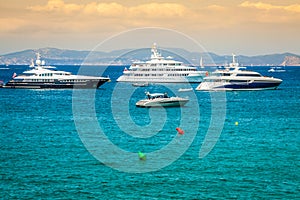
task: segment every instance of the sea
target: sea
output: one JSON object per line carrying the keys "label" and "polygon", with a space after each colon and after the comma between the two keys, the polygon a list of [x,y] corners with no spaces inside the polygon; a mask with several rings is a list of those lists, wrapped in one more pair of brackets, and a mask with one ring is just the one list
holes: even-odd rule
{"label": "sea", "polygon": [[[247,69],[259,72],[266,76],[272,76],[284,80],[277,90],[220,92],[204,92],[198,91],[178,92],[179,88],[196,88],[198,84],[151,84],[147,87],[134,87],[129,83],[120,83],[115,81],[122,73],[124,66],[86,66],[83,71],[81,66],[57,66],[57,69],[78,73],[82,71],[95,75],[109,76],[111,81],[104,84],[98,89],[82,90],[60,89],[0,89],[0,199],[7,199],[300,199],[300,67],[285,67],[286,72],[268,73],[269,66],[254,66]],[[134,106],[137,101],[144,98],[147,91],[152,93],[157,92],[166,92],[171,96],[187,97],[190,101],[182,108],[141,108]],[[0,66],[0,80],[7,82],[14,73],[20,74],[29,66]],[[175,128],[183,129],[184,134],[179,134]]]}

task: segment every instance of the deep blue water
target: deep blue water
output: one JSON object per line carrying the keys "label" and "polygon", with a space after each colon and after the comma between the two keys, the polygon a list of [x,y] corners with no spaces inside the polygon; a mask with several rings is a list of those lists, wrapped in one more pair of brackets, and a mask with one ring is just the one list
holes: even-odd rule
{"label": "deep blue water", "polygon": [[[287,67],[284,73],[267,73],[268,67],[257,67],[249,68],[284,80],[277,90],[238,92],[205,92],[175,93],[181,87],[191,87],[187,85],[168,84],[164,85],[155,84],[147,88],[135,88],[128,84],[115,82],[116,78],[122,74],[123,67],[109,67],[95,72],[110,76],[112,81],[103,85],[97,90],[40,90],[0,89],[0,107],[1,113],[0,126],[0,169],[1,183],[0,198],[6,199],[163,199],[300,199],[300,193],[300,77],[300,67]],[[144,90],[152,92],[166,91],[170,94],[190,97],[190,102],[183,108],[155,108],[147,109],[134,107],[136,101],[144,97]],[[5,66],[0,66],[0,80],[8,81],[14,72],[21,73],[27,66],[9,66],[7,70]],[[199,158],[199,152],[209,130],[217,132],[209,138],[208,144],[216,143],[204,158]],[[76,72],[79,68],[75,66],[58,66],[59,69]],[[148,156],[144,162],[138,159],[138,151],[144,152]],[[180,127],[186,132],[182,137],[177,134],[175,127]],[[121,154],[109,145],[125,150]],[[90,66],[89,70],[94,74],[95,68]],[[221,132],[217,135],[219,127]],[[193,89],[198,85],[192,85]]]}

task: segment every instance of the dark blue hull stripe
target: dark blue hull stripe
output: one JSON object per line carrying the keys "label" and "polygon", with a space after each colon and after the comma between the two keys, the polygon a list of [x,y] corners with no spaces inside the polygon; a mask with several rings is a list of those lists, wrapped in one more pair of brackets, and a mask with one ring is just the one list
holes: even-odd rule
{"label": "dark blue hull stripe", "polygon": [[281,84],[279,83],[274,83],[255,82],[251,83],[248,84],[246,83],[244,84],[238,83],[234,84],[234,83],[223,85],[225,86],[220,86],[216,88],[220,88],[237,89],[251,89],[268,88],[272,88],[277,87]]}
{"label": "dark blue hull stripe", "polygon": [[47,89],[45,88],[54,89],[74,88],[82,89],[83,88],[97,88],[101,86],[103,84],[109,80],[103,79],[105,80],[82,82],[58,82],[60,81],[52,82],[22,82],[10,81],[3,87],[10,88],[20,88],[39,89]]}

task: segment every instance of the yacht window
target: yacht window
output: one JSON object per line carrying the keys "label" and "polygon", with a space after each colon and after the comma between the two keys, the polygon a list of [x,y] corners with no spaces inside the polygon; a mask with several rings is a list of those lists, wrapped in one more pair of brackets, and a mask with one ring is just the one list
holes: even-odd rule
{"label": "yacht window", "polygon": [[228,82],[247,82],[247,80],[231,80]]}
{"label": "yacht window", "polygon": [[246,76],[255,77],[259,77],[262,75],[258,74],[238,74],[235,76]]}
{"label": "yacht window", "polygon": [[230,76],[230,73],[223,73],[222,76]]}

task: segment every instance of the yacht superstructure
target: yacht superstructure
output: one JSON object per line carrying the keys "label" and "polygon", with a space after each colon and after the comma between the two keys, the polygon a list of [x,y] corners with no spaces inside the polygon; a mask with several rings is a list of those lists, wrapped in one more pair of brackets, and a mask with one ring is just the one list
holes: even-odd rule
{"label": "yacht superstructure", "polygon": [[205,71],[198,71],[196,67],[186,65],[182,62],[169,59],[165,59],[158,51],[155,42],[151,50],[151,60],[144,62],[135,62],[128,68],[130,69],[125,68],[122,75],[116,80],[119,82],[140,82],[155,83],[159,82],[164,83],[182,83],[186,82],[195,83],[200,83],[203,79],[204,74],[205,76]]}

